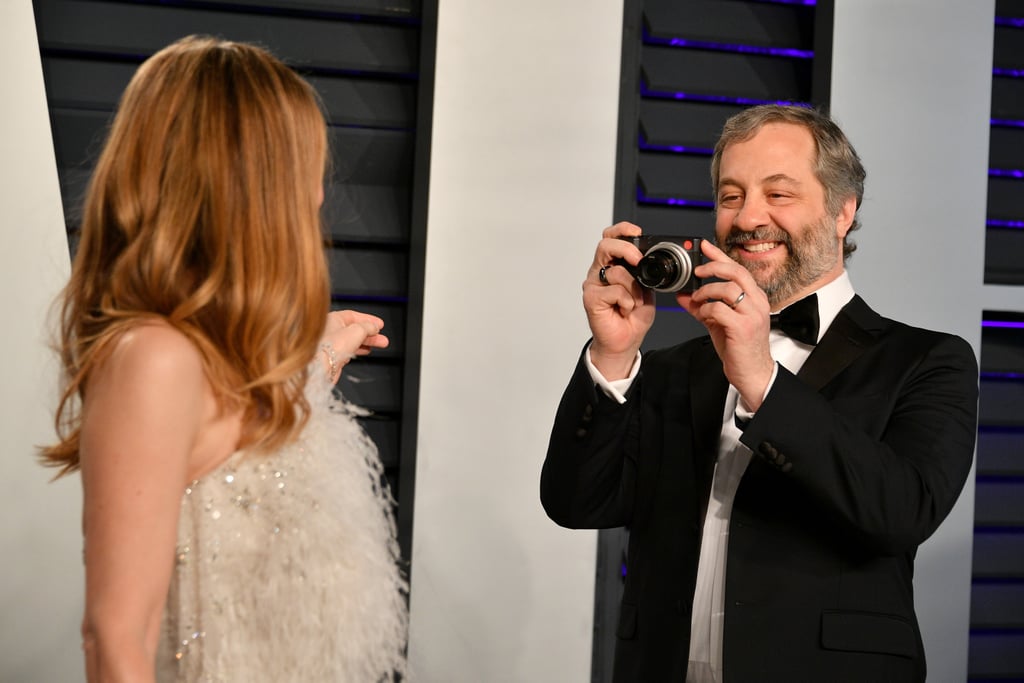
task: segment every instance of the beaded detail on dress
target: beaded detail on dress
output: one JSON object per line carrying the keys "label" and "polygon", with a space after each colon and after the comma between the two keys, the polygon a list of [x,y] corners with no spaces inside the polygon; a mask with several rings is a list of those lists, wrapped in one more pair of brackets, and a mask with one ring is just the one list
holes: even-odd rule
{"label": "beaded detail on dress", "polygon": [[299,440],[271,455],[236,453],[213,472],[192,483],[183,494],[174,570],[165,613],[157,669],[159,683],[174,681],[343,681],[372,682],[391,679],[395,672],[407,677],[404,654],[407,628],[406,583],[399,569],[391,495],[380,486],[382,469],[376,448],[354,419],[352,408],[332,398],[324,380],[317,378],[310,382],[321,386],[307,392],[311,407],[310,419]]}

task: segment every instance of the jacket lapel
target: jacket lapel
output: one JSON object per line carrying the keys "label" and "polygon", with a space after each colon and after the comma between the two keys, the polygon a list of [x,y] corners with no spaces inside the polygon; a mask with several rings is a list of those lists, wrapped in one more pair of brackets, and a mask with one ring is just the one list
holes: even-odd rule
{"label": "jacket lapel", "polygon": [[838,314],[819,343],[811,353],[796,376],[815,390],[819,391],[874,343],[877,333],[882,327],[883,319],[866,305],[859,296],[855,296]]}
{"label": "jacket lapel", "polygon": [[709,337],[705,338],[701,347],[694,355],[689,377],[690,383],[692,430],[694,441],[694,464],[696,481],[700,482],[698,488],[702,493],[702,499],[697,501],[699,517],[702,521],[707,508],[710,486],[718,451],[718,446],[721,435],[724,406],[728,390],[728,383],[725,378],[721,362]]}

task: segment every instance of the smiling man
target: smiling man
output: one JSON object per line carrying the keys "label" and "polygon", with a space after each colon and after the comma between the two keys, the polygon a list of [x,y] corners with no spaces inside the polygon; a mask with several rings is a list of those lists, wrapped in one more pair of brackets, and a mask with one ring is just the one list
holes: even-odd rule
{"label": "smiling man", "polygon": [[552,520],[568,528],[630,528],[628,567],[617,632],[614,681],[696,682],[925,681],[925,656],[913,603],[913,564],[917,547],[935,531],[958,498],[973,460],[979,373],[973,351],[963,339],[882,318],[856,295],[844,265],[851,252],[866,172],[840,128],[826,115],[808,108],[764,104],[727,120],[712,160],[717,246],[702,241],[703,263],[693,271],[705,284],[676,298],[707,329],[708,335],[670,348],[639,352],[654,318],[654,297],[630,273],[643,254],[623,237],[640,235],[640,227],[622,222],[605,230],[583,286],[583,301],[592,334],[558,409],[541,479],[541,501]]}

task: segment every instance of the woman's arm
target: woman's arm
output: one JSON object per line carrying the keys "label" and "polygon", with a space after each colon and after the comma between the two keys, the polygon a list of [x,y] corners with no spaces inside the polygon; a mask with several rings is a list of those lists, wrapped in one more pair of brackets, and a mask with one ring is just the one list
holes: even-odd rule
{"label": "woman's arm", "polygon": [[186,337],[168,326],[159,324],[139,326],[117,341],[111,356],[89,378],[84,405],[81,441],[81,468],[84,496],[83,522],[85,541],[86,598],[83,636],[88,682],[154,681],[155,658],[163,611],[173,567],[180,502],[189,474],[189,467],[209,408],[210,392],[198,351]]}

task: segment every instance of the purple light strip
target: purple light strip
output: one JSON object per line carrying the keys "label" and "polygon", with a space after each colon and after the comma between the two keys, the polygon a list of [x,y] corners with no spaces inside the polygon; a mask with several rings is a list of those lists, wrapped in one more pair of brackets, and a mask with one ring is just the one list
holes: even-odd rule
{"label": "purple light strip", "polygon": [[1024,171],[1013,169],[989,169],[989,177],[1001,177],[1024,178]]}
{"label": "purple light strip", "polygon": [[1004,119],[990,119],[990,126],[1005,127],[1024,128],[1024,121]]}
{"label": "purple light strip", "polygon": [[1019,329],[1024,329],[1024,322],[991,320],[982,320],[982,327]]}
{"label": "purple light strip", "polygon": [[811,59],[815,56],[813,50],[801,50],[793,48],[784,48],[724,43],[719,43],[708,41],[692,40],[681,38],[665,38],[652,36],[648,34],[645,27],[643,39],[644,44],[709,50],[713,51],[801,59]]}
{"label": "purple light strip", "polygon": [[994,525],[982,525],[976,524],[974,527],[975,534],[981,533],[986,534],[1000,535],[1017,534],[1024,534],[1024,528],[1014,526]]}
{"label": "purple light strip", "polygon": [[980,377],[984,379],[1001,380],[1019,380],[1024,379],[1024,373],[1016,372],[998,372],[991,371],[987,372],[981,372]]}
{"label": "purple light strip", "polygon": [[709,156],[713,154],[713,149],[709,148],[695,147],[690,147],[678,145],[658,145],[647,142],[643,134],[638,134],[638,148],[642,150],[655,151],[659,151],[688,154],[703,155]]}
{"label": "purple light strip", "polygon": [[982,483],[1001,484],[1019,484],[1024,483],[1024,474],[1011,474],[977,474],[975,478],[976,482]]}
{"label": "purple light strip", "polygon": [[1001,576],[997,577],[991,576],[985,576],[981,577],[972,577],[971,584],[997,584],[1016,585],[1024,583],[1024,578],[1013,576]]}
{"label": "purple light strip", "polygon": [[695,200],[676,198],[655,198],[647,197],[638,185],[636,192],[636,198],[638,203],[645,204],[655,204],[675,206],[685,206],[705,208],[713,208],[715,204],[711,201]]}
{"label": "purple light strip", "polygon": [[1016,28],[1020,28],[1024,27],[1024,18],[1010,17],[995,17],[995,26],[1004,26]]}
{"label": "purple light strip", "polygon": [[1016,78],[1024,77],[1024,70],[1020,69],[994,67],[992,71],[993,76],[997,77]]}
{"label": "purple light strip", "polygon": [[794,105],[809,107],[808,103],[785,100],[771,100],[737,97],[697,94],[654,90],[649,88],[645,82],[641,82],[640,91],[641,96],[662,99],[669,99],[695,101],[701,102],[734,104],[748,106],[763,104],[771,104]]}
{"label": "purple light strip", "polygon": [[1024,221],[1016,220],[998,220],[990,219],[986,221],[986,227],[1009,228],[1016,229],[1020,229],[1024,228]]}

